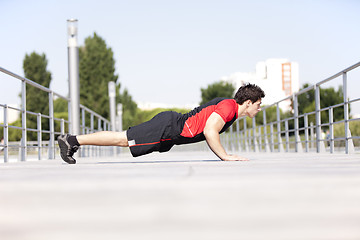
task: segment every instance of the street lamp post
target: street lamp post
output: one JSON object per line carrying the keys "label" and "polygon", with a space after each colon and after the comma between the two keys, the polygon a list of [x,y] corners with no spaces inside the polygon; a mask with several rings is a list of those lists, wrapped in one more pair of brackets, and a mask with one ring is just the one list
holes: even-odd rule
{"label": "street lamp post", "polygon": [[69,88],[70,101],[71,129],[71,134],[76,135],[80,134],[80,97],[79,84],[80,86],[79,79],[79,52],[77,40],[77,24],[78,20],[74,19],[67,20],[68,24],[68,66]]}

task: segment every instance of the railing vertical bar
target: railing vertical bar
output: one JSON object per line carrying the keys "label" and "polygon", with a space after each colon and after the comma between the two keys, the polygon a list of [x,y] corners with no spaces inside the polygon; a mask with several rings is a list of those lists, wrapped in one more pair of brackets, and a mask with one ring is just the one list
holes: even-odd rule
{"label": "railing vertical bar", "polygon": [[[244,129],[243,129],[241,130],[240,131],[240,144],[241,146],[239,150],[244,151],[245,151],[245,146]],[[240,127],[241,122],[239,121],[238,120],[239,124],[239,129]],[[243,120],[242,123],[243,125]]]}
{"label": "railing vertical bar", "polygon": [[259,144],[259,151],[262,152],[263,142],[262,144],[262,139],[261,126],[258,126],[259,142],[258,140]]}
{"label": "railing vertical bar", "polygon": [[21,154],[20,161],[26,161],[27,149],[27,128],[26,123],[27,125],[26,116],[26,83],[24,78],[22,81],[21,87],[22,85],[21,97],[22,107],[22,130],[21,149]]}
{"label": "railing vertical bar", "polygon": [[289,133],[288,120],[286,120],[285,123],[285,130],[286,144],[286,152],[289,152]]}
{"label": "railing vertical bar", "polygon": [[330,141],[330,153],[334,153],[334,136],[333,119],[333,108],[330,108],[329,111],[329,136],[328,141]]}
{"label": "railing vertical bar", "polygon": [[[82,117],[81,126],[81,133],[83,134],[87,133],[85,131],[85,124],[86,126],[85,119],[85,109],[83,108],[81,108],[81,119]],[[85,157],[85,155],[86,149],[90,146],[84,146],[86,147],[81,150],[83,151],[80,151],[81,157]]]}
{"label": "railing vertical bar", "polygon": [[42,125],[41,123],[42,117],[41,113],[38,113],[37,116],[37,137],[38,153],[38,160],[41,160],[42,156]]}
{"label": "railing vertical bar", "polygon": [[267,124],[266,111],[264,108],[263,113],[263,118],[264,134],[264,143],[265,145],[264,150],[265,152],[269,152],[270,150],[268,141],[267,128]]}
{"label": "railing vertical bar", "polygon": [[234,133],[233,129],[233,125],[231,125],[230,128],[230,146],[232,153],[234,150],[234,146],[233,131]]}
{"label": "railing vertical bar", "polygon": [[65,133],[65,120],[63,119],[61,119],[60,125],[60,129],[61,135],[64,135]]}
{"label": "railing vertical bar", "polygon": [[85,124],[86,126],[85,119],[85,109],[83,108],[81,108],[81,112],[82,122],[81,127],[82,129],[81,130],[82,134],[85,134]]}
{"label": "railing vertical bar", "polygon": [[276,108],[277,116],[277,130],[278,146],[278,152],[281,152],[282,151],[282,147],[281,130],[281,125],[280,110],[279,103],[277,103],[277,110]]}
{"label": "railing vertical bar", "polygon": [[[101,120],[102,119],[98,118],[98,131],[101,131],[102,130],[101,125]],[[97,156],[101,156],[101,149],[99,145],[97,148]]]}
{"label": "railing vertical bar", "polygon": [[253,144],[254,150],[252,151],[257,152],[258,150],[258,146],[256,136],[257,138],[256,127],[255,117],[253,118],[252,119],[252,123],[253,139]]}
{"label": "railing vertical bar", "polygon": [[49,117],[50,130],[49,147],[49,159],[55,159],[55,141],[54,124],[54,116],[53,99],[53,91],[49,92],[49,113],[50,119]]}
{"label": "railing vertical bar", "polygon": [[249,149],[248,140],[247,125],[246,118],[243,118],[244,130],[244,138],[245,150],[246,152],[250,151]]}
{"label": "railing vertical bar", "polygon": [[[94,131],[94,115],[95,114],[91,113],[90,120],[90,132],[93,133]],[[90,147],[90,151],[89,155],[91,156],[94,156],[94,146],[92,146]]]}
{"label": "railing vertical bar", "polygon": [[240,136],[240,132],[239,121],[236,121],[236,141],[237,151],[241,152],[239,151],[241,151],[241,147],[240,140],[241,142]]}
{"label": "railing vertical bar", "polygon": [[68,131],[72,134],[73,134],[72,129],[73,129],[72,126],[72,120],[71,122],[72,117],[71,106],[71,102],[72,101],[68,100],[68,120],[69,122],[68,127],[69,127]]}
{"label": "railing vertical bar", "polygon": [[321,151],[321,145],[320,147],[321,141],[321,121],[320,104],[320,87],[317,85],[315,85],[315,99],[316,123],[316,150],[319,154]]}
{"label": "railing vertical bar", "polygon": [[345,124],[344,122],[345,138],[345,153],[348,154],[349,152],[349,109],[348,100],[347,81],[347,74],[345,71],[342,75],[343,79],[343,92],[344,110],[344,118]]}
{"label": "railing vertical bar", "polygon": [[299,142],[300,136],[299,131],[299,127],[298,110],[298,99],[296,94],[293,94],[293,105],[294,115],[295,139],[295,152],[299,152],[299,144],[301,144],[301,142]]}
{"label": "railing vertical bar", "polygon": [[3,130],[4,140],[4,161],[5,163],[8,162],[9,158],[8,159],[9,147],[8,130],[8,105],[5,104],[4,111],[4,126]]}
{"label": "railing vertical bar", "polygon": [[270,147],[270,151],[273,152],[274,152],[274,133],[273,128],[273,124],[271,121],[270,128],[270,142],[271,140]]}
{"label": "railing vertical bar", "polygon": [[308,125],[308,116],[306,113],[304,116],[304,127],[305,131],[304,129],[305,133],[305,148],[306,150],[304,151],[309,152],[309,134],[308,130],[309,132]]}

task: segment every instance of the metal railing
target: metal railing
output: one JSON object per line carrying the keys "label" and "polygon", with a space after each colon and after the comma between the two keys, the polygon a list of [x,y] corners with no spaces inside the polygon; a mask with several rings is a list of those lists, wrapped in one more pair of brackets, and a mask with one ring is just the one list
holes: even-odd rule
{"label": "metal railing", "polygon": [[[38,160],[44,159],[44,151],[47,152],[47,159],[55,159],[58,149],[56,146],[55,137],[66,132],[66,129],[71,129],[71,122],[62,118],[56,118],[54,115],[54,102],[55,98],[61,98],[68,102],[68,119],[70,119],[71,112],[69,107],[70,103],[70,99],[59,94],[29,79],[18,75],[0,67],[0,71],[13,79],[21,80],[21,107],[18,108],[10,106],[6,104],[0,104],[0,111],[3,111],[4,118],[3,123],[0,123],[0,127],[3,131],[3,139],[0,145],[3,156],[3,162],[8,162],[10,151],[12,156],[14,156],[21,161],[26,161],[28,153],[33,156],[36,151],[35,155]],[[81,129],[82,133],[89,133],[104,130],[110,130],[111,126],[109,121],[90,109],[80,104],[82,119]],[[48,114],[32,112],[26,109],[26,85],[30,85],[44,92],[48,93],[49,103],[49,112]],[[107,147],[84,147],[80,152],[80,156],[96,156],[113,154],[114,149]],[[21,122],[21,126],[16,126],[8,121],[9,110],[20,112]],[[14,141],[13,139],[9,139],[9,129],[16,129],[21,131],[21,141]],[[28,116],[36,116],[36,128],[31,128],[27,126],[27,120]],[[28,141],[27,132],[37,132],[37,141]],[[49,125],[48,129],[44,129],[42,126],[42,119],[49,119]],[[55,125],[59,125],[59,130],[55,130]],[[43,135],[47,135],[49,139],[44,139]],[[19,152],[19,158],[16,157],[16,152]],[[85,119],[87,114],[89,116],[89,120]],[[97,127],[96,129],[94,122],[97,121]]]}
{"label": "metal railing", "polygon": [[[237,120],[231,127],[229,132],[222,135],[222,140],[228,149],[235,151],[272,152],[326,152],[335,153],[335,142],[339,143],[337,149],[347,153],[355,152],[353,140],[359,140],[360,136],[352,136],[349,127],[350,122],[359,121],[359,118],[349,119],[349,105],[356,102],[360,102],[360,98],[348,99],[348,82],[347,73],[360,66],[360,62],[326,79],[304,89],[271,105],[263,107],[262,124],[256,126],[259,115],[251,120],[244,117]],[[66,129],[71,129],[71,122],[62,118],[55,118],[54,113],[54,97],[61,98],[68,102],[68,119],[71,119],[70,104],[70,99],[59,94],[26,78],[20,76],[0,67],[0,72],[21,81],[21,107],[17,108],[4,104],[0,104],[0,108],[4,113],[4,121],[0,125],[3,131],[3,141],[1,145],[4,162],[9,162],[9,150],[18,151],[20,161],[26,161],[29,150],[33,150],[30,154],[35,155],[39,161],[44,158],[43,151],[47,152],[47,159],[54,159],[58,151],[56,147],[55,136],[66,133]],[[82,134],[111,129],[111,122],[84,106],[80,104],[81,120],[80,130]],[[26,109],[26,84],[34,86],[40,90],[48,93],[49,101],[49,114],[31,112]],[[342,78],[343,101],[339,104],[320,108],[320,89],[324,84],[338,78]],[[119,151],[113,147],[83,146],[80,152],[80,157],[95,156],[116,155]],[[298,107],[298,96],[314,89],[315,101],[315,111],[299,114]],[[16,126],[8,122],[8,110],[18,111],[21,116],[21,126]],[[292,115],[282,119],[280,105],[286,102],[292,104]],[[21,142],[9,139],[9,129],[16,129],[21,131]],[[36,128],[27,127],[27,115],[36,116],[37,122]],[[265,113],[273,107],[276,107],[276,121],[270,121]],[[338,108],[342,108],[344,113],[343,120],[334,121],[334,111]],[[343,124],[344,136],[334,136],[334,125]],[[37,141],[27,141],[27,132],[37,132]],[[321,112],[327,112],[329,117],[327,122],[321,123]],[[42,128],[42,119],[49,119],[49,129]],[[322,128],[328,129],[328,138],[322,138]],[[310,117],[315,117],[315,123],[309,122]],[[47,134],[49,139],[44,139],[43,134]],[[56,124],[59,130],[55,129]]]}
{"label": "metal railing", "polygon": [[[251,122],[244,117],[239,119],[233,125],[227,135],[222,136],[222,141],[224,141],[226,146],[234,151],[273,152],[327,152],[332,153],[336,152],[355,153],[354,140],[359,142],[360,136],[352,136],[349,125],[352,122],[359,121],[359,118],[349,119],[349,106],[353,103],[360,102],[360,98],[349,99],[348,92],[348,79],[347,74],[353,70],[360,67],[360,62],[343,70],[336,74],[302,90],[290,96],[272,104],[262,108],[262,124],[256,127],[256,120],[259,120],[259,116],[254,117]],[[320,108],[320,94],[321,88],[324,84],[339,78],[342,78],[342,87],[343,101],[335,105]],[[298,107],[298,97],[302,94],[304,94],[314,89],[315,105],[315,111],[299,114]],[[291,103],[292,110],[291,116],[281,119],[281,110],[280,105],[286,102]],[[276,121],[268,121],[266,112],[272,108],[276,107]],[[342,120],[334,121],[334,109],[342,108],[344,113]],[[334,136],[334,126],[343,128],[344,136]],[[328,121],[321,123],[321,112],[328,112]],[[315,116],[315,123],[309,123],[309,118]],[[322,129],[327,129],[328,133],[325,138]],[[289,127],[291,122],[294,127]],[[337,142],[337,148],[334,146]]]}

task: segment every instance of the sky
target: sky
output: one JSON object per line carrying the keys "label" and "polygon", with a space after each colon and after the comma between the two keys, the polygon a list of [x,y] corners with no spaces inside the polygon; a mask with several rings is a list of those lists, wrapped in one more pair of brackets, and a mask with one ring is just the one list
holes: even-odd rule
{"label": "sky", "polygon": [[[122,89],[127,88],[135,101],[175,104],[195,104],[201,101],[201,88],[235,72],[254,72],[256,63],[271,58],[285,58],[299,63],[300,84],[308,83],[313,84],[333,75],[360,61],[360,0],[312,0],[308,1],[256,0],[247,1],[241,0],[184,0],[180,1],[162,0],[104,0],[100,1],[86,0],[0,0],[1,15],[0,66],[19,75],[24,75],[22,65],[25,55],[34,51],[40,54],[45,53],[48,61],[48,69],[52,74],[51,89],[65,96],[68,94],[67,35],[67,19],[78,18],[78,45],[83,45],[86,38],[96,33],[106,41],[107,46],[113,50],[116,63],[116,69]],[[20,82],[9,78],[0,72],[0,103],[19,103]],[[360,70],[348,75],[350,98],[360,98],[360,82],[357,77]],[[353,106],[352,113],[360,113],[360,106]],[[337,85],[340,81],[331,84]]]}

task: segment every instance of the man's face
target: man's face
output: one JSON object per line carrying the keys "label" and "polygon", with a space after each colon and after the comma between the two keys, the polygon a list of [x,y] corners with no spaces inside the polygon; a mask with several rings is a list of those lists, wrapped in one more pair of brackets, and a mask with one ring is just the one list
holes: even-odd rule
{"label": "man's face", "polygon": [[261,111],[261,99],[259,99],[259,100],[253,103],[250,100],[250,102],[247,109],[247,115],[251,118],[255,117],[258,112]]}

